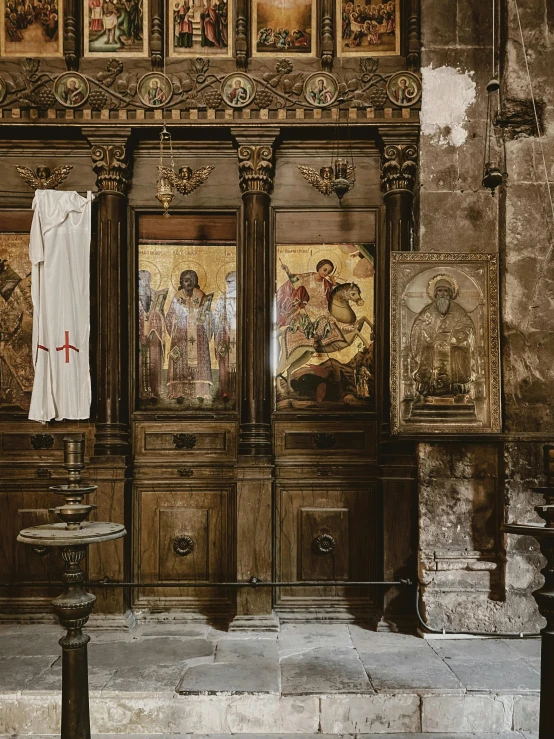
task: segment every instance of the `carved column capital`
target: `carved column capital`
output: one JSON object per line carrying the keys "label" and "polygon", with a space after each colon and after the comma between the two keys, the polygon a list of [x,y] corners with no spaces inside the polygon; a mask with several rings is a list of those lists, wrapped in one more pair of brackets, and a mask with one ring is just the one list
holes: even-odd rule
{"label": "carved column capital", "polygon": [[271,129],[261,131],[257,130],[246,133],[240,130],[234,130],[232,133],[238,145],[239,175],[239,185],[243,193],[256,192],[270,193],[273,187],[275,141],[279,133],[279,129]]}
{"label": "carved column capital", "polygon": [[239,184],[242,192],[263,192],[268,193],[272,191],[274,170],[273,163],[273,149],[271,145],[263,144],[245,144],[239,146],[238,150],[239,166]]}
{"label": "carved column capital", "polygon": [[97,176],[96,184],[99,192],[109,192],[125,194],[131,177],[132,166],[130,138],[130,128],[113,132],[107,131],[102,133],[83,131],[91,146],[91,155],[93,169]]}
{"label": "carved column capital", "polygon": [[400,191],[407,191],[413,194],[417,171],[417,163],[418,149],[416,143],[409,143],[407,144],[385,144],[381,157],[381,189],[385,196],[391,192]]}

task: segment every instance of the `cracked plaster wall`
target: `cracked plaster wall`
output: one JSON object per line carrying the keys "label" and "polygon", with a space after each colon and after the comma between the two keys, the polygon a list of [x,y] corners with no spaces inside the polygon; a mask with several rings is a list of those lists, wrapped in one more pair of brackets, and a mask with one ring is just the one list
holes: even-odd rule
{"label": "cracked plaster wall", "polygon": [[[420,564],[425,614],[432,626],[487,631],[533,631],[542,625],[530,592],[542,581],[539,570],[543,560],[533,539],[500,536],[498,529],[503,518],[522,521],[536,518],[532,507],[540,501],[528,488],[542,483],[542,446],[552,433],[552,400],[554,396],[554,302],[553,221],[540,145],[531,124],[507,130],[507,167],[509,178],[504,194],[493,197],[481,187],[486,116],[486,85],[491,75],[491,5],[480,0],[422,0],[423,72],[423,97],[418,208],[418,246],[422,251],[500,252],[504,441],[419,444]],[[544,120],[544,150],[549,176],[554,181],[554,90],[551,73],[554,62],[554,4],[545,0],[518,0],[533,85]],[[506,0],[502,46],[504,96],[514,110],[529,110],[529,88],[513,0]]]}

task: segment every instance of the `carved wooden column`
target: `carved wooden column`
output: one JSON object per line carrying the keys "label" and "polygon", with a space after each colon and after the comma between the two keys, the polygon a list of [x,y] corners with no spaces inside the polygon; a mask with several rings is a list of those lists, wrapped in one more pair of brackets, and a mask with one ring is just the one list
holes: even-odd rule
{"label": "carved wooden column", "polygon": [[407,68],[414,72],[419,73],[420,69],[420,52],[421,48],[420,31],[420,0],[411,0],[410,10],[408,20],[408,51],[406,59]]}
{"label": "carved wooden column", "polygon": [[[411,251],[413,243],[413,199],[417,170],[417,130],[396,134],[397,138],[389,140],[383,136],[381,151],[381,186],[385,207],[385,221],[384,277],[385,284],[383,305],[384,321],[383,360],[384,374],[382,422],[380,454],[381,474],[381,496],[383,527],[383,579],[415,578],[417,574],[417,471],[414,444],[390,437],[390,396],[389,379],[390,355],[390,251]],[[407,589],[393,589],[385,593],[383,601],[383,617],[377,630],[393,630],[404,621],[409,621],[413,612],[413,592]]]}
{"label": "carved wooden column", "polygon": [[386,236],[387,252],[394,251],[409,251],[412,247],[413,219],[413,194],[417,170],[417,147],[415,143],[406,143],[400,144],[384,143],[381,159],[381,187],[386,208]]}
{"label": "carved wooden column", "polygon": [[152,69],[160,71],[163,69],[164,53],[163,0],[152,0],[151,13],[150,55],[151,59]]}
{"label": "carved wooden column", "polygon": [[95,455],[119,455],[129,453],[129,414],[128,391],[129,361],[128,313],[127,236],[127,214],[128,204],[126,192],[130,177],[129,144],[130,129],[113,129],[97,134],[91,131],[84,131],[91,145],[92,166],[97,176],[97,218],[96,269],[92,271],[96,276],[97,323],[96,328],[96,432]]}
{"label": "carved wooden column", "polygon": [[63,32],[63,49],[66,66],[69,71],[77,71],[79,67],[78,37],[77,32],[78,19],[77,0],[63,0],[64,15]]}
{"label": "carved wooden column", "polygon": [[248,0],[237,0],[235,38],[236,66],[238,70],[246,71],[248,64]]}
{"label": "carved wooden column", "polygon": [[321,63],[323,71],[332,72],[334,50],[333,15],[333,4],[332,0],[323,0],[322,5],[321,38]]}
{"label": "carved wooden column", "polygon": [[[270,241],[270,193],[273,183],[274,144],[280,129],[259,129],[231,131],[238,145],[239,181],[243,196],[242,242],[240,252],[240,290],[242,298],[240,419],[237,478],[237,575],[239,580],[249,580],[252,576],[268,581],[272,576],[272,500],[273,468],[271,434],[271,413],[272,381],[270,359],[271,334],[272,276]],[[272,597],[269,589],[239,591],[237,598],[237,615],[230,629],[257,628],[266,630],[277,628],[277,621],[272,614]]]}
{"label": "carved wooden column", "polygon": [[[130,305],[128,263],[128,202],[126,194],[131,175],[130,128],[105,128],[100,130],[91,128],[82,129],[91,146],[92,166],[97,178],[96,218],[91,269],[92,274],[93,316],[91,333],[95,360],[93,394],[96,425],[94,455],[90,460],[89,471],[98,486],[95,501],[100,519],[125,523],[125,501],[128,493],[130,461],[129,412],[129,373],[130,369],[128,319]],[[92,548],[89,554],[89,578],[99,579],[106,575],[112,579],[125,579],[126,569],[125,543],[120,540],[106,544],[105,548]],[[121,615],[127,608],[124,593],[116,590],[106,593],[98,590],[98,611]]]}

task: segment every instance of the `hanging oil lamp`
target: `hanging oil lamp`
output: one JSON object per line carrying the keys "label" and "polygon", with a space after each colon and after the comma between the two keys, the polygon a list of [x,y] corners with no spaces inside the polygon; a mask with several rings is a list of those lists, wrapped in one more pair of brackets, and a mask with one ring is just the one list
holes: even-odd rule
{"label": "hanging oil lamp", "polygon": [[[155,198],[163,205],[164,211],[164,217],[169,217],[169,207],[174,198],[174,190],[170,173],[175,174],[175,166],[174,162],[171,135],[164,124],[163,130],[160,134],[160,160],[158,168],[157,193]],[[164,165],[164,146],[169,147],[170,157],[170,169]]]}
{"label": "hanging oil lamp", "polygon": [[347,116],[346,123],[348,138],[347,151],[343,153],[340,138],[340,119],[341,111],[340,104],[345,100],[341,98],[338,102],[339,106],[337,124],[335,130],[335,138],[330,166],[322,167],[319,173],[313,168],[301,165],[298,167],[304,178],[314,187],[327,196],[334,193],[338,198],[340,206],[344,197],[355,185],[355,168],[354,164]]}
{"label": "hanging oil lamp", "polygon": [[487,97],[487,112],[482,185],[494,196],[496,189],[504,184],[507,178],[504,133],[501,129],[501,142],[499,147],[495,135],[495,127],[498,123],[501,113],[501,85],[497,74],[496,51],[496,23],[497,17],[496,0],[493,0],[492,7],[492,76],[486,87]]}

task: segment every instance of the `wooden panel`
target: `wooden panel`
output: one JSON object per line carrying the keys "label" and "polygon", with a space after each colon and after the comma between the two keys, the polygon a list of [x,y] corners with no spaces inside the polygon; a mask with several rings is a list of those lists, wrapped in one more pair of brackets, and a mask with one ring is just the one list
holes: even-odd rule
{"label": "wooden panel", "polygon": [[[0,493],[0,520],[2,524],[2,534],[0,538],[0,581],[44,583],[61,579],[63,568],[61,558],[57,549],[44,556],[38,556],[31,547],[17,542],[17,535],[22,528],[43,524],[57,520],[55,515],[49,512],[49,508],[58,504],[57,496],[46,489],[46,483],[34,490],[22,488],[21,484],[13,487],[3,487]],[[12,594],[16,600],[21,597],[30,597],[24,590],[19,588]],[[30,592],[31,597],[40,595],[42,590],[33,588]]]}
{"label": "wooden panel", "polygon": [[144,241],[226,241],[235,242],[237,234],[237,219],[235,213],[215,214],[173,215],[168,219],[160,215],[144,215],[139,218],[138,232],[139,240]]}
{"label": "wooden panel", "polygon": [[209,580],[209,509],[171,508],[159,508],[158,513],[158,526],[159,556],[158,581],[195,580]]}
{"label": "wooden panel", "polygon": [[376,217],[374,211],[349,211],[338,209],[334,211],[321,211],[315,210],[277,211],[275,216],[277,244],[305,244],[308,237],[310,243],[319,244],[346,243],[374,243],[376,239]]}
{"label": "wooden panel", "polygon": [[301,580],[348,580],[349,563],[348,558],[349,545],[348,532],[348,509],[301,508],[300,513],[300,569],[298,577]]}
{"label": "wooden panel", "polygon": [[315,457],[335,459],[339,458],[350,457],[360,460],[369,460],[377,458],[377,426],[375,421],[347,424],[343,422],[315,423],[305,423],[301,422],[292,424],[283,421],[274,423],[275,439],[275,453],[277,457]]}
{"label": "wooden panel", "polygon": [[31,228],[32,219],[33,215],[33,211],[29,210],[27,211],[0,211],[0,232],[13,233],[29,233]]}
{"label": "wooden panel", "polygon": [[145,458],[163,459],[180,464],[184,460],[195,461],[204,461],[208,459],[234,459],[236,452],[236,424],[232,422],[193,422],[156,423],[138,422],[135,427],[135,453]]}
{"label": "wooden panel", "polygon": [[[232,485],[220,486],[204,483],[167,483],[163,485],[136,484],[135,489],[135,542],[134,561],[135,579],[139,581],[160,583],[159,587],[141,589],[135,592],[135,607],[156,608],[176,607],[192,610],[205,607],[228,608],[234,596],[226,591],[206,588],[163,588],[163,582],[218,582],[230,578],[234,562],[231,529],[234,497]],[[189,548],[192,543],[192,551],[182,556]],[[191,537],[189,543],[183,537]]]}
{"label": "wooden panel", "polygon": [[[283,480],[277,487],[277,579],[287,581],[297,581],[308,579],[366,580],[376,576],[377,529],[375,483],[356,483],[308,482],[288,483]],[[367,588],[308,587],[280,588],[277,592],[277,605],[298,610],[320,607],[339,608],[370,608],[374,600]],[[316,555],[312,549],[312,542],[319,534],[327,534],[333,537],[335,547],[333,555]]]}
{"label": "wooden panel", "polygon": [[[17,581],[43,582],[52,579],[59,579],[63,569],[58,549],[49,549],[37,551],[33,547],[17,542],[14,549],[15,555],[15,561],[14,574]],[[15,537],[20,529],[46,524],[59,519],[45,508],[36,509],[19,509],[17,518],[13,521]]]}

